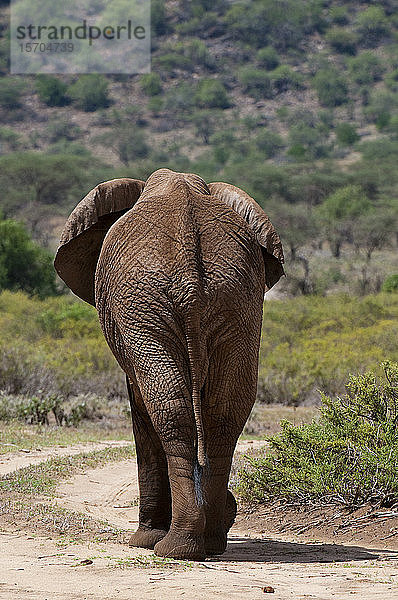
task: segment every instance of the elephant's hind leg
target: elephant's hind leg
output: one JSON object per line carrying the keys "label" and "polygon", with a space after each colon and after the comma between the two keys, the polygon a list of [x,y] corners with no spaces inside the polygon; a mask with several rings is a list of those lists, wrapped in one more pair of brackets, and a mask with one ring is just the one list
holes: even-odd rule
{"label": "elephant's hind leg", "polygon": [[235,521],[236,516],[237,512],[237,504],[234,496],[230,490],[227,490],[226,506],[225,510],[224,523],[224,527],[227,535]]}
{"label": "elephant's hind leg", "polygon": [[150,338],[147,345],[151,350],[151,354],[147,355],[142,352],[136,354],[135,361],[136,375],[148,413],[165,451],[172,499],[172,518],[168,532],[153,548],[158,556],[190,560],[201,560],[205,558],[204,538],[205,520],[205,510],[198,493],[196,437],[196,427],[191,395],[189,387],[189,376],[186,361],[177,350],[176,346]]}
{"label": "elephant's hind leg", "polygon": [[[256,393],[257,361],[250,347],[241,349],[238,340],[230,346],[222,347],[215,352],[209,366],[209,372],[204,391],[204,412],[209,462],[209,471],[205,487],[206,511],[205,546],[207,555],[221,554],[225,551],[227,544],[227,534],[235,519],[236,513],[236,503],[232,494],[227,488],[235,446],[254,402]],[[231,359],[226,365],[223,356],[227,356]]]}
{"label": "elephant's hind leg", "polygon": [[137,384],[133,383],[130,388],[130,400],[134,434],[136,446],[140,495],[139,526],[137,530],[131,537],[129,541],[130,546],[140,547],[153,549],[156,543],[160,541],[167,533],[170,525],[171,517],[171,500],[166,457],[159,438],[154,429],[145,407]]}

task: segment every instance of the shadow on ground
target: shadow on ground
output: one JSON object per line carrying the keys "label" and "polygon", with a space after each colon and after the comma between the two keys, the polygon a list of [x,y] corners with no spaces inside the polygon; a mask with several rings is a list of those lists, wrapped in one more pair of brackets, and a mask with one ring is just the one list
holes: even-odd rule
{"label": "shadow on ground", "polygon": [[314,543],[298,543],[278,541],[270,539],[253,539],[231,536],[228,540],[227,550],[224,554],[210,559],[217,562],[255,562],[304,563],[322,563],[377,560],[383,554],[383,558],[398,559],[398,552],[390,550],[382,550],[370,549],[357,546],[349,546],[336,544]]}

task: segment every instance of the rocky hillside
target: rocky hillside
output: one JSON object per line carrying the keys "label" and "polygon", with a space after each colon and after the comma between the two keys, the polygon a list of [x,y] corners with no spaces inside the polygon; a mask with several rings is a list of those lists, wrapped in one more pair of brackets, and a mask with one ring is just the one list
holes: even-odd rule
{"label": "rocky hillside", "polygon": [[[0,50],[0,178],[3,192],[0,203],[3,216],[22,219],[36,238],[52,246],[67,211],[98,181],[121,175],[143,178],[160,166],[199,172],[207,181],[224,179],[245,188],[261,202],[281,230],[290,263],[292,292],[321,292],[339,286],[352,292],[349,274],[355,271],[356,291],[378,290],[387,275],[397,272],[396,247],[398,178],[395,167],[398,151],[398,17],[395,0],[373,2],[322,0],[256,0],[232,3],[226,0],[152,0],[152,72],[146,75],[16,76],[8,75],[7,2],[0,2],[2,30]],[[384,253],[389,246],[395,249],[392,255]]]}

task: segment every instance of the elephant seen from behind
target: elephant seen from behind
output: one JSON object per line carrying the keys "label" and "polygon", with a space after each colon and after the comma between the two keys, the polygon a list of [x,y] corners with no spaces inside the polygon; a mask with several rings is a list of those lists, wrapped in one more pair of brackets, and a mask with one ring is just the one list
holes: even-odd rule
{"label": "elephant seen from behind", "polygon": [[117,179],[98,184],[75,208],[65,226],[55,260],[56,271],[75,294],[96,307],[106,340],[127,378],[138,462],[140,497],[139,526],[129,545],[155,549],[156,555],[200,561],[207,555],[220,554],[226,549],[227,533],[235,518],[236,502],[227,488],[234,448],[255,400],[264,292],[275,284],[283,274],[283,254],[280,240],[267,216],[256,202],[240,188],[224,183],[206,184],[199,176],[159,169],[145,182],[133,179]]}

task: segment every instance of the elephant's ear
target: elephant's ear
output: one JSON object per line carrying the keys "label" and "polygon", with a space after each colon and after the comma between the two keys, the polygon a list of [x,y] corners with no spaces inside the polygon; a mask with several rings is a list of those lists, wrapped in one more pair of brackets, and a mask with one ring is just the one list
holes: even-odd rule
{"label": "elephant's ear", "polygon": [[255,235],[257,240],[262,248],[265,268],[265,281],[268,288],[269,289],[278,282],[280,278],[284,273],[283,267],[284,259],[282,245],[279,237],[268,217],[260,206],[245,192],[239,188],[232,185],[220,182],[208,184],[211,195],[223,201],[239,214],[248,224]]}
{"label": "elephant's ear", "polygon": [[90,304],[95,305],[94,288],[94,277],[97,263],[103,241],[110,227],[126,212],[133,207],[143,190],[145,183],[139,180],[125,178],[123,179],[116,179],[99,184],[85,196],[72,212],[64,228],[54,262],[55,268],[61,278],[75,294]]}

